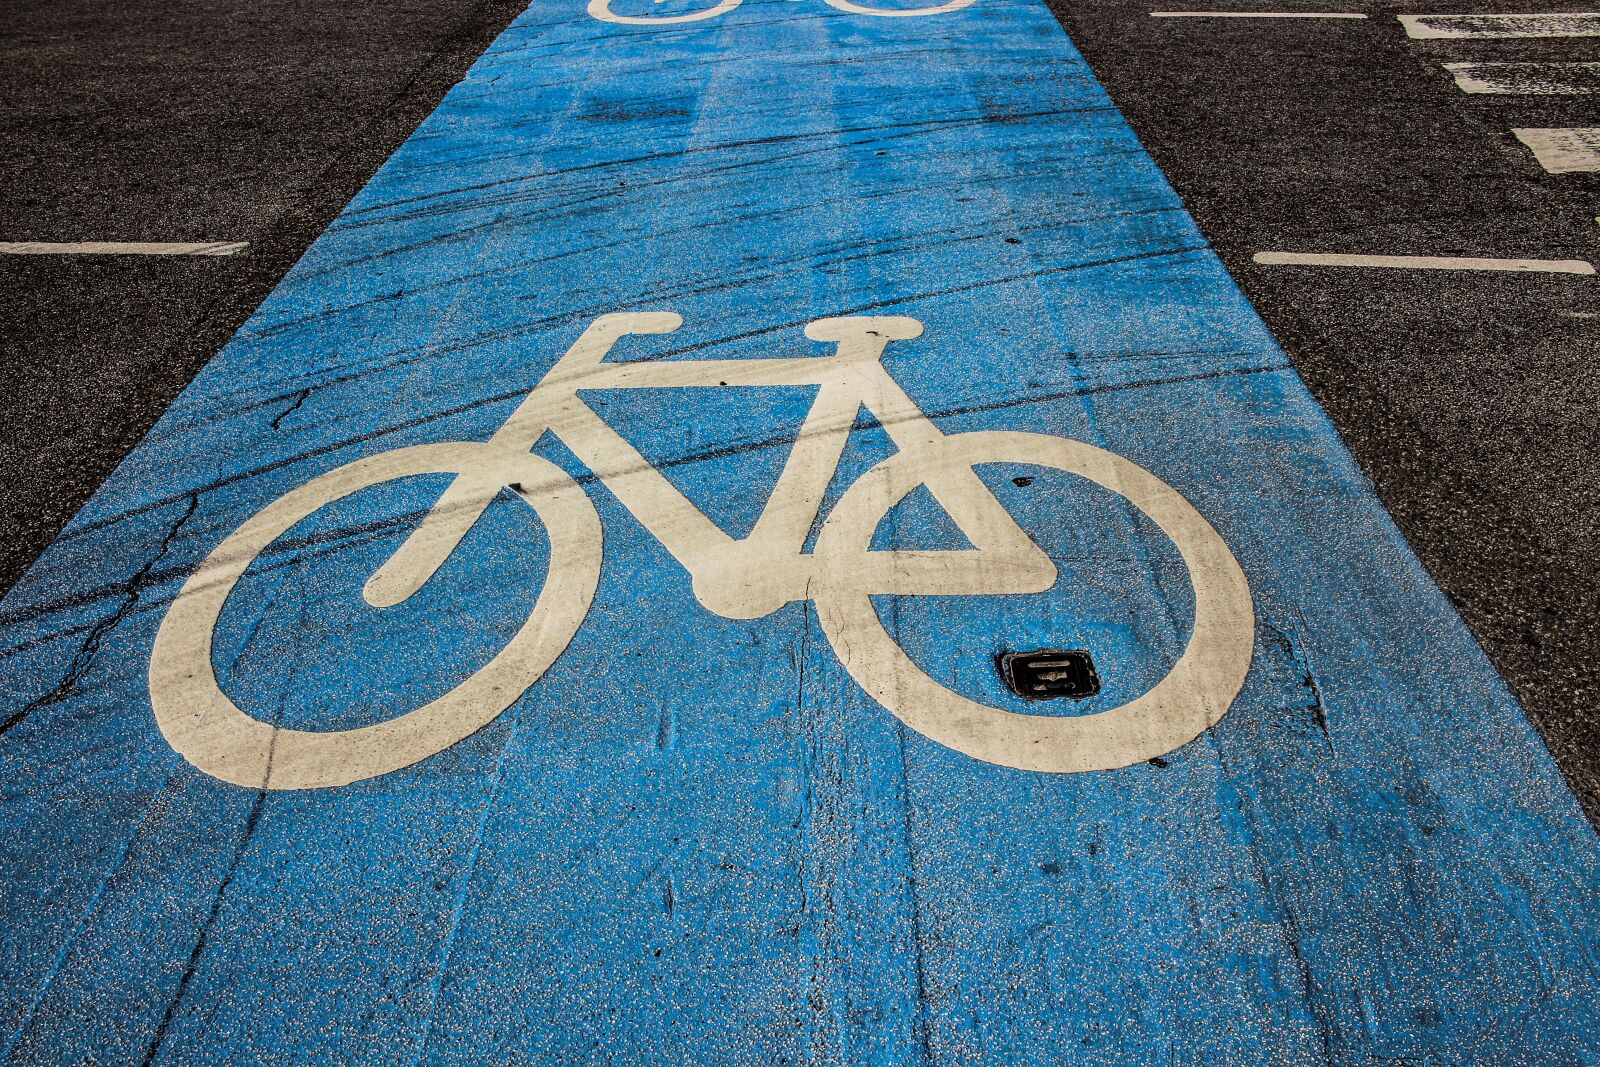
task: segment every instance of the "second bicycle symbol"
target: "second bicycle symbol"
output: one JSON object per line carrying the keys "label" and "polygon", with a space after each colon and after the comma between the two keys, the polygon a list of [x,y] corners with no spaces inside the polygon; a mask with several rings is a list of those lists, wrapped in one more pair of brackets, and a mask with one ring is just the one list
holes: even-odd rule
{"label": "second bicycle symbol", "polygon": [[[723,0],[711,7],[689,13],[673,15],[624,15],[612,10],[612,0],[591,0],[586,11],[597,20],[629,25],[656,25],[675,24],[705,20],[725,14],[740,6],[743,0]],[[881,17],[912,17],[936,15],[957,11],[970,6],[975,0],[949,0],[945,3],[915,8],[881,8],[862,5],[849,0],[824,0],[828,5],[847,13]]]}
{"label": "second bicycle symbol", "polygon": [[[607,361],[612,348],[629,335],[670,333],[683,323],[675,312],[607,314],[596,319],[489,439],[408,446],[337,467],[273,501],[224,539],[188,579],[163,619],[151,656],[150,685],[156,720],[169,743],[198,769],[223,780],[251,788],[302,789],[342,785],[403,769],[460,742],[506,711],[561,656],[592,606],[604,558],[602,525],[593,503],[568,471],[531,451],[546,433],[560,440],[689,573],[697,602],[727,619],[757,619],[796,601],[813,601],[824,634],[852,678],[881,705],[920,735],[983,761],[1035,772],[1080,772],[1129,766],[1171,752],[1222,719],[1242,686],[1253,650],[1254,612],[1246,578],[1226,543],[1181,493],[1126,457],[1081,441],[1015,430],[944,434],[900,387],[881,362],[888,344],[920,336],[922,323],[907,317],[865,316],[814,320],[805,336],[836,346],[829,356],[793,358],[643,362]],[[403,603],[427,583],[500,494],[510,491],[532,508],[549,533],[549,571],[530,616],[500,652],[447,694],[376,724],[345,730],[298,730],[273,726],[247,714],[221,689],[213,662],[213,640],[230,594],[258,556],[299,522],[362,489],[426,474],[453,479],[401,546],[365,583],[365,600],[379,609]],[[1170,540],[1187,570],[1194,597],[1191,633],[1181,655],[1156,685],[1113,709],[1079,716],[1022,715],[973,700],[935,681],[908,656],[878,616],[873,596],[1001,596],[1040,593],[1057,583],[1057,567],[977,474],[984,464],[1024,464],[1067,472],[1121,496]],[[818,391],[774,488],[749,535],[736,539],[714,524],[581,397],[589,390],[737,388],[810,385]],[[925,486],[972,547],[953,550],[873,550],[873,535],[892,508]],[[874,414],[898,450],[852,483],[823,522],[810,552],[804,549],[860,408]]]}

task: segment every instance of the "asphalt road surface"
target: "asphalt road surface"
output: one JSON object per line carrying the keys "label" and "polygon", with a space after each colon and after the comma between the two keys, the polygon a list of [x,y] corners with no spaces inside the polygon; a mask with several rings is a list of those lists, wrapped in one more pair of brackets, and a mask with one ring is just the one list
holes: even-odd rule
{"label": "asphalt road surface", "polygon": [[0,412],[8,429],[0,441],[0,582],[13,583],[359,188],[430,111],[523,5],[501,1],[336,6],[287,0],[254,5],[54,2],[18,6],[6,14],[0,75],[0,167],[5,174],[0,226],[4,241],[249,242],[246,253],[229,257],[85,256],[0,256]]}
{"label": "asphalt road surface", "polygon": [[[1472,95],[1459,90],[1442,64],[1461,61],[1580,62],[1600,60],[1600,37],[1412,40],[1394,16],[1415,10],[1407,5],[1333,5],[1333,10],[1369,13],[1368,20],[1151,17],[1162,5],[1058,3],[1053,9],[1305,377],[1401,528],[1534,718],[1594,819],[1600,811],[1600,462],[1600,293],[1591,279],[1566,275],[1260,266],[1251,257],[1263,251],[1595,260],[1600,251],[1600,172],[1548,174],[1512,129],[1587,126],[1595,124],[1594,95]],[[1226,5],[1229,10],[1281,11],[1271,3]],[[1527,10],[1485,3],[1473,12]]]}
{"label": "asphalt road surface", "polygon": [[[847,0],[574,0],[531,6],[32,6],[6,26],[3,271],[5,596],[0,613],[0,1062],[1588,1064],[1600,1057],[1600,761],[1594,705],[1597,182],[1589,158],[1595,18],[1400,20],[1411,8],[1202,13],[1022,0],[866,5]],[[229,243],[205,255],[33,247],[48,242]]]}

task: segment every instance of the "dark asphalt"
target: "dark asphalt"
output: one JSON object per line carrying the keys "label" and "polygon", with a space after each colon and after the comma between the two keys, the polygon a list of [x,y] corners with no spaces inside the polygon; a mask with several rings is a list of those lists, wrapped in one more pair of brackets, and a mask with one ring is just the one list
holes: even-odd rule
{"label": "dark asphalt", "polygon": [[[1459,59],[1597,60],[1600,40],[1410,42],[1393,16],[1413,8],[1364,6],[1369,21],[1152,19],[1148,10],[1175,4],[1053,2],[1054,9],[1325,405],[1399,524],[1538,723],[1592,817],[1600,817],[1600,687],[1594,666],[1600,564],[1600,419],[1600,283],[1587,277],[1256,267],[1251,254],[1266,250],[1600,259],[1600,181],[1585,175],[1547,176],[1509,132],[1513,126],[1595,125],[1594,97],[1465,96],[1438,64]],[[9,10],[0,43],[1,161],[0,240],[250,240],[249,254],[229,259],[0,257],[0,583],[11,584],[332,217],[523,5],[518,0],[362,5],[214,0],[178,7],[141,0],[114,6],[57,0]]]}
{"label": "dark asphalt", "polygon": [[[1593,819],[1600,819],[1600,649],[1600,284],[1595,277],[1257,266],[1250,257],[1264,250],[1591,260],[1600,264],[1600,175],[1547,175],[1510,132],[1513,127],[1595,126],[1596,96],[1489,96],[1463,94],[1440,64],[1462,60],[1600,60],[1600,39],[1411,41],[1393,15],[1419,12],[1418,6],[1327,3],[1288,9],[1369,12],[1359,20],[1153,18],[1150,10],[1286,10],[1283,3],[1178,4],[1111,0],[1090,5],[1050,0],[1058,16],[1334,420],[1396,521],[1533,717]],[[1538,7],[1473,3],[1448,11],[1583,10],[1558,3]]]}
{"label": "dark asphalt", "polygon": [[96,3],[89,0],[44,0],[8,6],[0,25],[0,168],[0,241],[250,241],[248,253],[231,258],[0,256],[0,557],[0,587],[9,587],[366,180],[431,110],[525,3],[520,0],[406,0],[350,4],[297,0]]}

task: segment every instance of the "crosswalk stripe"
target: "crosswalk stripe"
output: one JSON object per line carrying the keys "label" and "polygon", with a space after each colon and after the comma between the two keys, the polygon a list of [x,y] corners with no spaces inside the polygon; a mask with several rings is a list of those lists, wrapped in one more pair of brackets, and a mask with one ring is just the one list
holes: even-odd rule
{"label": "crosswalk stripe", "polygon": [[1600,171],[1600,127],[1581,128],[1516,128],[1511,132],[1532,151],[1540,165],[1550,174]]}
{"label": "crosswalk stripe", "polygon": [[1600,13],[1513,13],[1468,15],[1461,14],[1397,15],[1409,38],[1425,40],[1454,39],[1499,39],[1600,36]]}
{"label": "crosswalk stripe", "polygon": [[1452,74],[1459,88],[1470,94],[1551,95],[1583,94],[1600,91],[1600,62],[1585,62],[1470,61],[1445,63],[1444,67]]}

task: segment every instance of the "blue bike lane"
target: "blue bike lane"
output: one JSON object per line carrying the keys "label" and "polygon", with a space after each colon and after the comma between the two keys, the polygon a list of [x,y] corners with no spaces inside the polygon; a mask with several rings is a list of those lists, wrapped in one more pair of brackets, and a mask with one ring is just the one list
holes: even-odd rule
{"label": "blue bike lane", "polygon": [[[1314,401],[1042,2],[989,0],[928,17],[882,17],[807,0],[751,0],[712,19],[659,25],[600,21],[571,1],[525,12],[362,192],[1,605],[1,1047],[6,1062],[761,1063],[1591,1063],[1600,1055],[1600,845],[1525,716],[1397,533]],[[925,332],[887,346],[883,366],[944,433],[1016,429],[1092,443],[1135,462],[1179,491],[1219,533],[1248,579],[1256,625],[1250,671],[1226,715],[1191,744],[1121,769],[1049,775],[979,761],[923,737],[862,691],[805,601],[749,621],[711,614],[663,544],[551,434],[535,450],[579,477],[605,528],[594,603],[562,655],[508,710],[461,742],[399,770],[331,789],[245,789],[202,774],[166,743],[152,710],[149,668],[159,626],[185,581],[231,532],[277,499],[343,464],[414,444],[487,440],[598,315],[667,310],[684,317],[677,333],[624,338],[610,359],[658,362],[825,355],[803,328],[826,315],[911,315]],[[252,718],[305,732],[367,727],[442,697],[490,661],[532,612],[553,553],[534,512],[503,493],[425,588],[397,607],[369,608],[361,589],[449,482],[434,475],[363,490],[316,512],[272,543],[228,598],[210,651],[219,686]],[[1049,715],[1102,714],[1156,685],[1184,652],[1196,596],[1173,545],[1115,492],[1019,458],[981,473],[1061,573],[1044,595],[877,597],[877,612],[920,670],[973,701]],[[814,389],[728,388],[600,391],[588,403],[725,531],[749,533],[788,455]],[[996,653],[1044,647],[1090,649],[1103,686],[1091,700],[1026,707],[998,678]],[[917,492],[892,511],[874,547],[963,548],[937,501]],[[895,448],[863,411],[822,507]]]}

